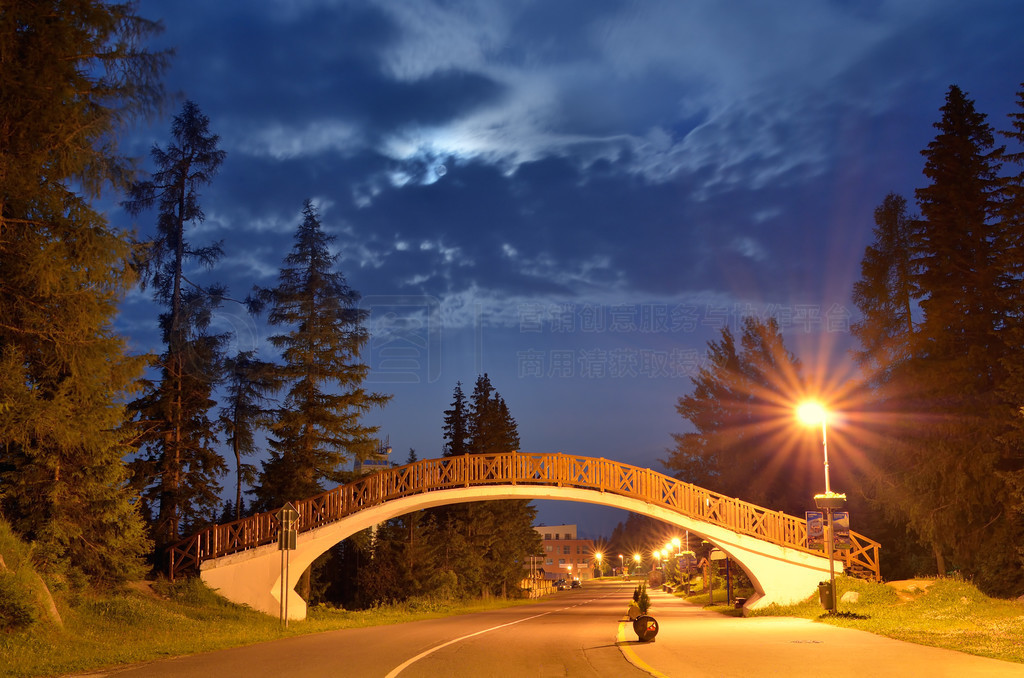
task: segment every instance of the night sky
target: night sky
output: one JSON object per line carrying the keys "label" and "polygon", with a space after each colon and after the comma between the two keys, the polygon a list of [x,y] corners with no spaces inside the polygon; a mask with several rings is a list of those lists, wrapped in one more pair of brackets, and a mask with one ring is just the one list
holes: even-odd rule
{"label": "night sky", "polygon": [[[958,84],[998,130],[1005,127],[1024,73],[1024,6],[1011,0],[794,0],[780,2],[693,0],[636,1],[588,0],[142,1],[139,13],[166,25],[155,46],[177,49],[166,83],[182,96],[163,119],[135,132],[124,149],[138,157],[170,142],[170,119],[187,97],[199,105],[228,155],[220,173],[201,195],[207,221],[188,233],[196,246],[223,239],[226,256],[205,279],[223,281],[237,298],[274,283],[308,197],[319,207],[325,229],[335,236],[342,270],[370,312],[369,388],[395,395],[390,405],[366,418],[390,438],[395,461],[440,456],[443,414],[459,379],[468,395],[479,372],[487,372],[518,422],[523,451],[599,456],[660,470],[674,433],[687,430],[674,405],[688,391],[710,341],[748,315],[777,318],[811,382],[833,386],[856,376],[849,363],[852,286],[873,228],[872,212],[890,190],[909,198],[923,184],[921,151],[931,141],[948,86]],[[138,290],[127,298],[118,324],[136,351],[160,350],[154,303]],[[236,332],[230,351],[258,348],[265,359],[277,359],[266,340],[270,330],[236,303],[218,311],[214,329]],[[605,534],[626,514],[565,503],[539,503],[541,522],[578,522],[582,536]],[[112,222],[153,234],[155,212],[134,219],[112,206]],[[806,463],[821,464],[810,435]]]}

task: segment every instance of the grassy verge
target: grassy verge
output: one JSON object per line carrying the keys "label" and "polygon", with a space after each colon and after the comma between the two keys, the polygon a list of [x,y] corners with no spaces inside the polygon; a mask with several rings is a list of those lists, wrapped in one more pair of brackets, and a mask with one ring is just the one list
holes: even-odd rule
{"label": "grassy verge", "polygon": [[29,678],[80,673],[117,665],[138,663],[330,630],[392,624],[528,603],[533,601],[450,602],[422,600],[365,611],[347,611],[323,608],[311,608],[307,621],[291,622],[285,630],[276,619],[230,603],[215,595],[198,580],[184,580],[173,585],[157,583],[152,589],[130,590],[120,594],[103,596],[77,595],[58,600],[64,627],[38,622],[23,630],[0,633],[0,677]]}
{"label": "grassy verge", "polygon": [[[774,616],[794,616],[814,619],[833,625],[858,629],[904,641],[944,648],[1007,661],[1024,663],[1024,646],[1019,641],[1024,635],[1024,603],[988,598],[969,583],[956,579],[930,580],[898,586],[874,583],[841,575],[836,581],[838,615],[823,614],[817,594],[805,602],[791,606],[773,606],[746,614]],[[855,592],[856,602],[840,600],[848,592]]]}

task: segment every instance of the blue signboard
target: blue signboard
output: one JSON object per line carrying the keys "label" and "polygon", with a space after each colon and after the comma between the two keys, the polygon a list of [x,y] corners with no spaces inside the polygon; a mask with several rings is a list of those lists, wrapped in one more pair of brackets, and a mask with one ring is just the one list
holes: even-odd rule
{"label": "blue signboard", "polygon": [[819,550],[824,550],[824,515],[822,511],[806,511],[807,537],[807,546],[812,549]]}
{"label": "blue signboard", "polygon": [[847,550],[851,548],[849,516],[849,512],[845,511],[832,511],[832,526],[834,550]]}

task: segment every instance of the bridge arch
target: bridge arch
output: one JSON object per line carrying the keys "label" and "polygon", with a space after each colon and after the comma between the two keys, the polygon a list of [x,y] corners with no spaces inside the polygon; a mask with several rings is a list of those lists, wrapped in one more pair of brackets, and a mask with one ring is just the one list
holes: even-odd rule
{"label": "bridge arch", "polygon": [[[806,547],[806,521],[715,493],[653,471],[609,460],[559,454],[508,453],[423,460],[374,474],[309,499],[293,502],[299,514],[297,549],[289,554],[288,608],[290,619],[304,619],[307,605],[293,590],[302,572],[321,554],[350,535],[391,518],[440,505],[497,499],[544,499],[598,504],[643,514],[694,533],[716,544],[745,571],[757,592],[745,602],[752,610],[772,603],[787,604],[807,598],[828,575],[828,562],[824,555]],[[202,531],[171,548],[171,579],[189,569],[199,569],[201,578],[226,598],[272,615],[280,613],[281,555],[276,546],[278,521],[274,513],[265,513]],[[878,543],[853,532],[851,550],[837,552],[837,570],[878,579]]]}

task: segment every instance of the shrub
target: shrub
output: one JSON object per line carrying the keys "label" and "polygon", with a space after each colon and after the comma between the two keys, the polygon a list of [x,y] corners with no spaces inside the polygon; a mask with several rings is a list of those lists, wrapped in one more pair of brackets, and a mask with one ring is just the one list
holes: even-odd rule
{"label": "shrub", "polygon": [[37,621],[37,610],[31,586],[18,573],[8,572],[0,572],[0,627],[9,630],[19,630],[29,627]]}

